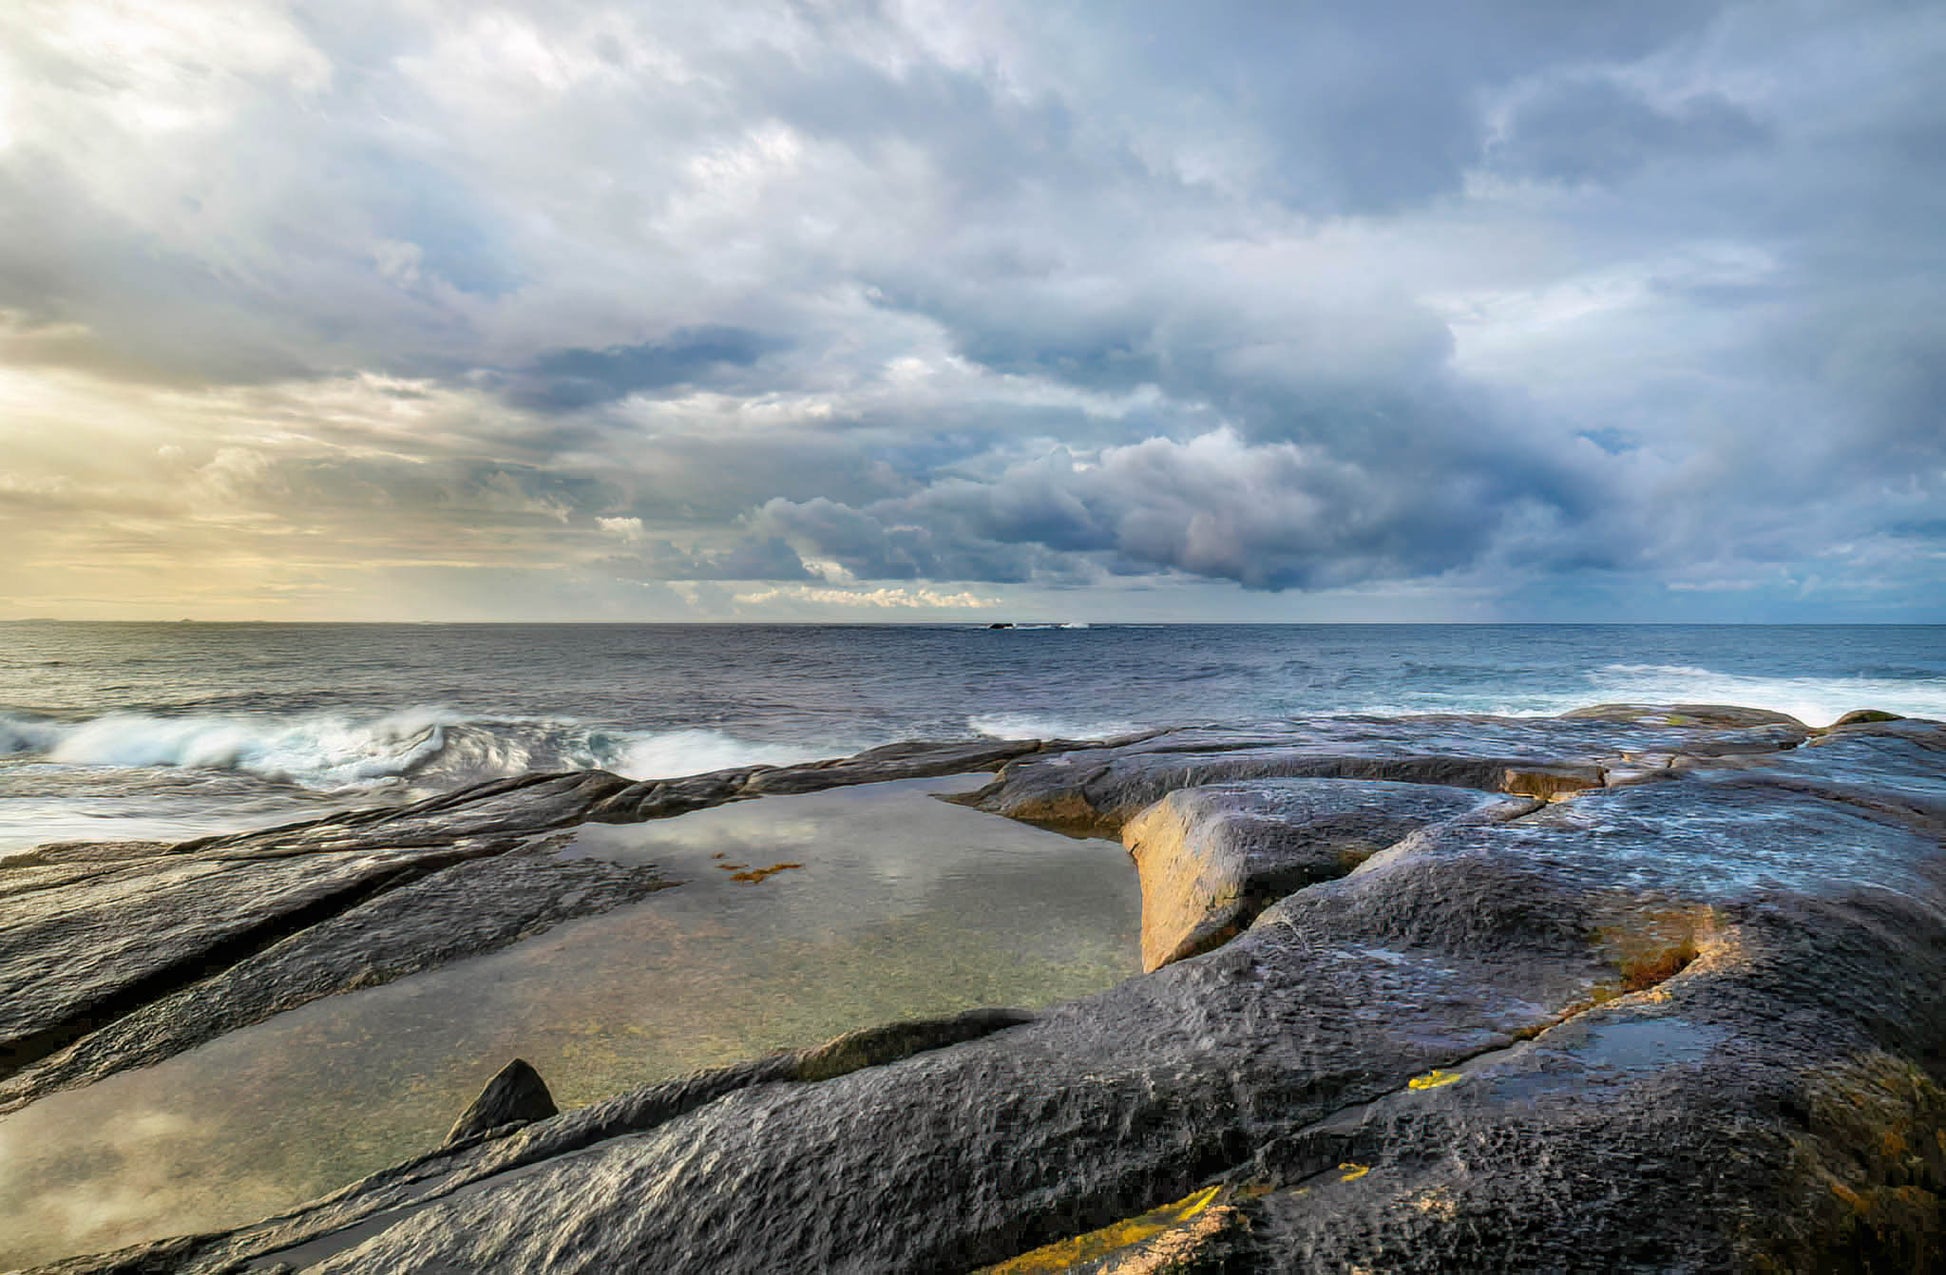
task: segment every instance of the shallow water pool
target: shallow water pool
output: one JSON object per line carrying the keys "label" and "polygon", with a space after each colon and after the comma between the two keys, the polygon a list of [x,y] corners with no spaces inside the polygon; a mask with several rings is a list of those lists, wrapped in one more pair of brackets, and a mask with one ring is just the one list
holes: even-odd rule
{"label": "shallow water pool", "polygon": [[[514,947],[354,994],[325,998],[155,1066],[47,1098],[0,1120],[0,1267],[255,1220],[434,1146],[481,1084],[514,1055],[534,1063],[564,1108],[704,1066],[817,1042],[859,1026],[986,1005],[1044,1005],[1103,989],[1138,971],[1139,884],[1123,850],[1112,842],[1072,840],[934,799],[928,794],[977,787],[984,774],[760,799],[646,824],[585,826],[560,851],[654,864],[683,885],[626,908],[562,926]],[[801,864],[752,881],[732,877],[783,863]]]}

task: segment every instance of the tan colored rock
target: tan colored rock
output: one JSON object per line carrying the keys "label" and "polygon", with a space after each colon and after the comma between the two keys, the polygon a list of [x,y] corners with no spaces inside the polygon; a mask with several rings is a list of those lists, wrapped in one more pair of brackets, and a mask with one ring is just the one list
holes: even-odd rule
{"label": "tan colored rock", "polygon": [[1550,765],[1514,767],[1506,769],[1501,785],[1503,791],[1544,801],[1552,801],[1582,791],[1603,787],[1606,776],[1604,769],[1597,765]]}
{"label": "tan colored rock", "polygon": [[1427,826],[1463,819],[1499,820],[1536,809],[1535,803],[1462,788],[1376,781],[1298,778],[1218,784],[1178,790],[1139,813],[1122,828],[1123,841],[1138,866],[1143,896],[1142,941],[1144,968],[1149,970],[1214,949],[1248,926],[1267,905],[1310,884],[1346,875],[1369,857]]}

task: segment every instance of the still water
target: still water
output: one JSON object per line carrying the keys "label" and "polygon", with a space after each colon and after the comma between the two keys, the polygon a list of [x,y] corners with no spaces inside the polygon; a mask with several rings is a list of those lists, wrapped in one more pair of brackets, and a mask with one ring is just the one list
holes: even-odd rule
{"label": "still water", "polygon": [[[654,864],[682,884],[625,909],[566,925],[511,948],[362,992],[323,999],[153,1067],[45,1099],[0,1120],[0,1267],[255,1220],[436,1145],[481,1084],[511,1056],[537,1066],[564,1109],[690,1070],[820,1041],[859,1026],[986,1005],[1041,1006],[1108,987],[1138,971],[1139,883],[1122,849],[1111,842],[1072,840],[934,799],[930,793],[974,788],[988,776],[975,775],[761,799],[646,824],[585,826],[561,852]],[[733,880],[736,871],[798,863],[755,882]]]}

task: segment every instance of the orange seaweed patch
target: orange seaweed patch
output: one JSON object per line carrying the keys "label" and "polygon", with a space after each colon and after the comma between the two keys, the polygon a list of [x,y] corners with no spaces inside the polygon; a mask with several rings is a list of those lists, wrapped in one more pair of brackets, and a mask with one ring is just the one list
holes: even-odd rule
{"label": "orange seaweed patch", "polygon": [[1596,1003],[1618,996],[1647,991],[1680,973],[1703,954],[1704,947],[1721,943],[1717,918],[1709,907],[1677,907],[1657,908],[1624,908],[1616,923],[1597,929],[1594,937],[1619,974],[1619,984],[1595,992]]}
{"label": "orange seaweed patch", "polygon": [[767,867],[734,872],[730,880],[752,884],[760,883],[769,877],[780,872],[802,868],[804,864],[793,862],[784,862],[771,865]]}

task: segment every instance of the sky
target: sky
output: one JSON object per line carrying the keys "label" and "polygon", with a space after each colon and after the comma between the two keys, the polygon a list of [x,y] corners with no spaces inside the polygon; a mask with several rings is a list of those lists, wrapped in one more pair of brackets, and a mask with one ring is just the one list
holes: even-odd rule
{"label": "sky", "polygon": [[1424,3],[687,2],[412,0],[11,0],[0,8],[0,617],[409,620],[1946,621],[1946,6],[1922,2],[1428,0]]}

